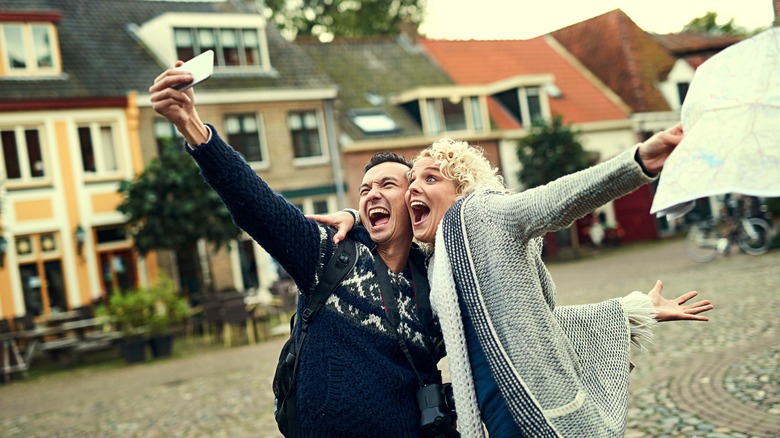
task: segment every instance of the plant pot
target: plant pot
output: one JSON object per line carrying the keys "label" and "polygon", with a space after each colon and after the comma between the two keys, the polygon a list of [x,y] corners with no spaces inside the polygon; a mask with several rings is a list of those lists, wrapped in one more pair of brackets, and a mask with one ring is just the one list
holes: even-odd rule
{"label": "plant pot", "polygon": [[151,337],[148,342],[152,352],[153,357],[156,358],[168,357],[172,354],[173,344],[174,337],[172,333],[167,333],[169,334],[155,336]]}
{"label": "plant pot", "polygon": [[120,353],[127,363],[137,363],[145,361],[146,357],[146,347],[147,343],[145,339],[124,339],[120,345]]}

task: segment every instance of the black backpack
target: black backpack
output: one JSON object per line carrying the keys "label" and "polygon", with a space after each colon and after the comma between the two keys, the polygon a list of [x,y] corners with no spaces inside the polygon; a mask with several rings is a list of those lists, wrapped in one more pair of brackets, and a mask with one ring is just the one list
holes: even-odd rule
{"label": "black backpack", "polygon": [[294,438],[298,437],[298,419],[295,401],[296,397],[296,373],[303,342],[315,315],[325,302],[327,298],[355,264],[357,257],[357,247],[355,241],[350,238],[345,238],[337,247],[333,255],[324,269],[322,277],[314,291],[308,298],[308,304],[301,314],[301,323],[299,328],[300,336],[296,345],[295,314],[290,319],[290,337],[282,347],[273,381],[273,390],[275,398],[275,409],[274,414],[279,430],[285,437]]}

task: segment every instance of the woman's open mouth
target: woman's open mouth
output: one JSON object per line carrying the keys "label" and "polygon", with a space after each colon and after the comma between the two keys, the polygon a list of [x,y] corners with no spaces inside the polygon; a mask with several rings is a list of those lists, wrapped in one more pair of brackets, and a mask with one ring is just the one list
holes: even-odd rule
{"label": "woman's open mouth", "polygon": [[410,204],[410,210],[412,214],[412,219],[413,225],[417,225],[425,221],[430,214],[430,208],[424,203],[420,201],[411,201]]}

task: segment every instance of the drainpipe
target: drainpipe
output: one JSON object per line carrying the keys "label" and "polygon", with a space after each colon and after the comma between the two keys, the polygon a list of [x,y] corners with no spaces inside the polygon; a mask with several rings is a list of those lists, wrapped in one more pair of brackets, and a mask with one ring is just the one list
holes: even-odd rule
{"label": "drainpipe", "polygon": [[336,188],[337,201],[339,210],[346,208],[346,203],[344,187],[344,179],[342,171],[340,149],[337,142],[336,131],[336,126],[334,112],[334,99],[326,99],[324,102],[324,113],[326,126],[328,147],[331,158],[332,171]]}

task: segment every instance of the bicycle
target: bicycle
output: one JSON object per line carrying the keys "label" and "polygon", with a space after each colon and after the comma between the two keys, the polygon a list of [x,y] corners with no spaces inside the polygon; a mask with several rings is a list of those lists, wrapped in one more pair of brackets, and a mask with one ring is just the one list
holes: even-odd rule
{"label": "bicycle", "polygon": [[714,260],[718,254],[727,256],[735,243],[742,252],[753,256],[763,254],[768,250],[770,243],[770,224],[763,219],[754,217],[750,218],[743,217],[739,218],[732,218],[728,217],[720,220],[716,219],[701,220],[694,223],[690,228],[686,237],[686,254],[694,261],[704,263]]}

